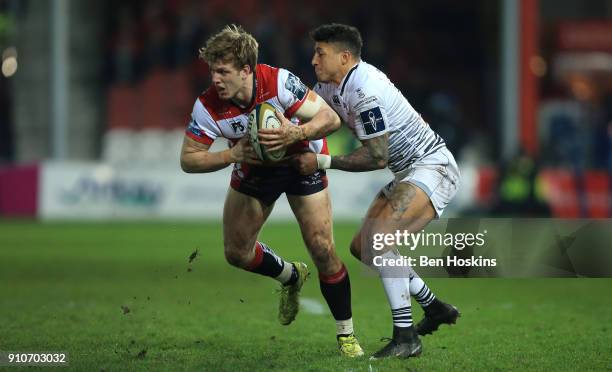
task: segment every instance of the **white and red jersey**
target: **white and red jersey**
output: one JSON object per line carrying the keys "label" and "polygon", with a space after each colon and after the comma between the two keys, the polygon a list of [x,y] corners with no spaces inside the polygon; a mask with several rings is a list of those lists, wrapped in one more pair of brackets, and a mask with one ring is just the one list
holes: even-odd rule
{"label": "white and red jersey", "polygon": [[[256,104],[266,102],[272,105],[286,117],[291,119],[306,100],[309,90],[297,77],[287,70],[263,64],[256,65],[254,88],[255,98],[251,107],[243,109],[228,101],[221,100],[218,96],[216,89],[212,86],[199,96],[194,105],[191,120],[186,131],[187,136],[198,142],[210,145],[218,137],[226,138],[233,145],[248,133],[248,114],[252,111]],[[319,140],[305,141],[295,144],[288,149],[288,154],[309,150],[316,153],[329,154],[325,138]]]}

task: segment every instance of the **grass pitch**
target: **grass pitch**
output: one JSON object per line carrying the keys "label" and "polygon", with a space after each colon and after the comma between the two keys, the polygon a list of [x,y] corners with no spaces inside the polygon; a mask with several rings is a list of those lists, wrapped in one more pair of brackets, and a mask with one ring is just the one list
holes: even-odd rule
{"label": "grass pitch", "polygon": [[[309,304],[287,328],[276,321],[277,285],[273,280],[231,268],[223,259],[221,225],[168,223],[50,224],[0,220],[0,351],[67,351],[70,362],[68,369],[89,371],[152,370],[170,371],[187,370],[296,370],[371,371],[402,370],[604,370],[612,368],[612,300],[610,295],[611,279],[432,279],[427,282],[438,296],[458,306],[463,314],[455,327],[444,326],[435,335],[423,337],[424,352],[420,358],[408,360],[344,360],[337,355],[333,320],[319,291],[316,273],[305,286],[303,296]],[[338,250],[351,272],[354,320],[358,337],[368,356],[384,345],[379,339],[391,334],[391,317],[379,280],[363,274],[356,261],[349,256],[347,247],[357,224],[335,224],[335,236]],[[267,224],[261,238],[285,258],[310,261],[304,248],[296,224]],[[414,301],[416,321],[423,315]],[[199,254],[190,265],[189,257],[197,249]]]}

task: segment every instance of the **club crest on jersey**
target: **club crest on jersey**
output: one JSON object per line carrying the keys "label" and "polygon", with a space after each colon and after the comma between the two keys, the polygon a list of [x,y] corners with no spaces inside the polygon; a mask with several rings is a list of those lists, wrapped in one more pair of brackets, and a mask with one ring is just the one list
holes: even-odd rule
{"label": "club crest on jersey", "polygon": [[361,120],[363,124],[364,130],[366,135],[371,135],[383,131],[386,127],[381,111],[379,107],[377,107],[364,111],[360,113]]}
{"label": "club crest on jersey", "polygon": [[361,99],[365,98],[365,94],[360,87],[356,91],[357,94],[360,99]]}
{"label": "club crest on jersey", "polygon": [[241,133],[245,131],[245,126],[239,121],[231,121],[229,122],[232,127],[232,128],[236,134],[240,132],[242,132]]}
{"label": "club crest on jersey", "polygon": [[288,77],[285,83],[285,88],[293,94],[297,99],[301,101],[305,96],[307,92],[307,87],[302,83],[300,79],[293,74],[289,73]]}

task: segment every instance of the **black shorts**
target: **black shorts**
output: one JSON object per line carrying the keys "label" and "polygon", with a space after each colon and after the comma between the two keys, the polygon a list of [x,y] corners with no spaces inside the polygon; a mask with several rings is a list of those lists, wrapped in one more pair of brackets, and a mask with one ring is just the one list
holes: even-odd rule
{"label": "black shorts", "polygon": [[234,190],[258,199],[266,205],[271,205],[279,198],[282,193],[301,196],[314,194],[325,189],[328,183],[325,171],[320,170],[313,174],[308,176],[300,175],[294,168],[288,167],[242,167],[235,167],[232,173],[231,186]]}

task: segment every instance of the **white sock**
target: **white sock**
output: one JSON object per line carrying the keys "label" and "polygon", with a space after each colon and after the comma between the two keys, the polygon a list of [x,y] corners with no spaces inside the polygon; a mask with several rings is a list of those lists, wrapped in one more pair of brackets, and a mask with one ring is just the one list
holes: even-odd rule
{"label": "white sock", "polygon": [[285,261],[283,261],[283,268],[280,274],[276,277],[275,278],[276,280],[283,284],[288,282],[290,279],[292,274],[293,268],[293,264]]}
{"label": "white sock", "polygon": [[336,331],[337,335],[350,335],[354,333],[353,328],[353,323],[352,318],[350,318],[346,320],[336,320]]}
{"label": "white sock", "polygon": [[424,308],[428,306],[435,300],[435,296],[428,287],[425,283],[414,270],[410,267],[410,274],[409,278],[410,282],[410,293],[417,301],[420,305]]}
{"label": "white sock", "polygon": [[[381,278],[386,295],[391,308],[394,326],[401,327],[408,327],[412,326],[412,317],[410,299],[410,286],[409,278],[400,277],[396,277],[398,272],[398,267],[388,267],[380,266],[378,268],[380,272]],[[390,250],[382,255],[383,259],[396,259],[400,257],[398,252],[394,250]]]}

